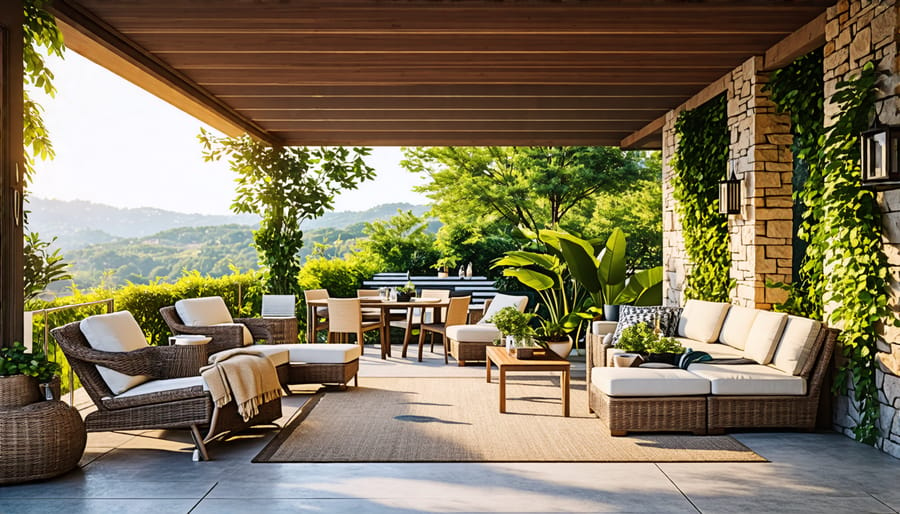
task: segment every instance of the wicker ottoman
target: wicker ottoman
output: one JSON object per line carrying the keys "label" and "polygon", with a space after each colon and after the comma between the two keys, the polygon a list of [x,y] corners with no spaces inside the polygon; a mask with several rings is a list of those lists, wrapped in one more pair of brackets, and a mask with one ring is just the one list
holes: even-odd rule
{"label": "wicker ottoman", "polygon": [[697,435],[707,434],[707,396],[710,391],[709,381],[680,369],[624,368],[606,368],[592,369],[589,399],[591,409],[609,428],[612,436],[623,436],[630,432],[691,432]]}
{"label": "wicker ottoman", "polygon": [[71,470],[77,466],[85,448],[86,440],[85,424],[77,410],[60,401],[39,401],[26,406],[0,410],[0,484],[9,484],[55,477]]}
{"label": "wicker ottoman", "polygon": [[457,325],[448,327],[446,336],[449,341],[450,355],[456,359],[459,366],[465,366],[468,361],[486,361],[485,347],[492,345],[501,335],[499,330],[492,325],[484,324],[470,324],[468,325]]}
{"label": "wicker ottoman", "polygon": [[285,386],[292,384],[332,384],[347,385],[351,379],[356,379],[361,351],[357,344],[326,344],[314,343],[308,344],[253,345],[251,349],[263,351],[272,361],[279,373],[279,378]]}

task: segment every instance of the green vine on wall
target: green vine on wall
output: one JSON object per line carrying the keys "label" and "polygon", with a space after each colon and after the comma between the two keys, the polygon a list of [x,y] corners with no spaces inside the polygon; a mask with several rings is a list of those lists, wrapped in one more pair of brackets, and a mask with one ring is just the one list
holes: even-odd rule
{"label": "green vine on wall", "polygon": [[692,266],[685,289],[685,298],[727,302],[734,282],[729,276],[731,262],[727,216],[718,213],[718,182],[725,176],[729,147],[729,136],[725,95],[719,95],[697,109],[681,112],[675,124],[675,129],[679,142],[673,161],[675,175],[672,180],[677,212],[680,218],[686,253]]}
{"label": "green vine on wall", "polygon": [[825,288],[823,265],[827,243],[827,238],[822,221],[824,214],[825,198],[821,195],[825,185],[824,168],[825,157],[821,139],[825,136],[824,117],[824,90],[822,53],[821,49],[801,57],[788,66],[775,71],[766,87],[779,110],[790,115],[793,138],[792,153],[795,161],[801,160],[807,166],[809,175],[802,189],[793,192],[794,201],[802,206],[801,224],[798,228],[798,237],[809,244],[799,270],[798,280],[794,284],[766,283],[771,287],[785,289],[790,293],[785,303],[776,305],[775,309],[819,320],[824,319],[823,301]]}
{"label": "green vine on wall", "polygon": [[810,165],[810,177],[804,189],[795,196],[807,206],[798,235],[810,243],[801,271],[801,283],[791,287],[791,297],[782,309],[822,319],[825,305],[833,306],[827,318],[830,323],[841,328],[840,343],[844,360],[839,369],[835,384],[836,391],[845,393],[851,381],[860,416],[853,433],[858,441],[873,444],[878,436],[879,401],[875,373],[879,323],[892,319],[889,305],[888,262],[882,248],[882,224],[881,215],[873,192],[862,188],[860,182],[859,133],[867,128],[874,108],[878,74],[873,63],[865,64],[860,75],[839,83],[830,101],[837,105],[838,116],[826,136],[819,136],[825,130],[811,99],[819,93],[811,91],[810,79],[812,74],[821,75],[821,68],[816,71],[812,62],[800,62],[774,74],[770,87],[779,109],[791,111],[795,134],[794,153]]}

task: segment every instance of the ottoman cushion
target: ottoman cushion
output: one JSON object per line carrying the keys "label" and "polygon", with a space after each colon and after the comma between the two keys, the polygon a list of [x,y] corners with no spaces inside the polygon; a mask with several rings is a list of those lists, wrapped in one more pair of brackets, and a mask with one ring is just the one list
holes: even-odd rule
{"label": "ottoman cushion", "polygon": [[623,368],[597,367],[591,371],[591,382],[605,394],[612,397],[653,397],[705,395],[710,393],[710,381],[681,369]]}
{"label": "ottoman cushion", "polygon": [[355,344],[335,344],[316,343],[312,344],[283,344],[276,346],[288,350],[290,355],[289,359],[291,363],[336,364],[341,364],[351,362],[360,358],[361,352],[359,345]]}
{"label": "ottoman cushion", "polygon": [[498,339],[501,334],[499,330],[492,325],[484,324],[478,325],[455,325],[447,328],[447,338],[461,342],[480,342],[489,343]]}
{"label": "ottoman cushion", "polygon": [[[285,348],[280,347],[289,345],[253,345],[246,349],[256,351],[263,354],[272,362],[273,366],[280,366],[289,362],[289,351]],[[210,362],[214,357],[215,356],[210,356]]]}

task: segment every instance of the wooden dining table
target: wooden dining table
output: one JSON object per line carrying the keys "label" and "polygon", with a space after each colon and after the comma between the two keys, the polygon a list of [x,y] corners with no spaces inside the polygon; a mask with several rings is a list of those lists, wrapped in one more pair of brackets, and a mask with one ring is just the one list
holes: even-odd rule
{"label": "wooden dining table", "polygon": [[[408,312],[415,308],[435,308],[435,322],[440,322],[440,308],[449,307],[450,299],[445,299],[422,297],[403,302],[394,300],[390,300],[377,296],[369,296],[365,297],[358,297],[362,308],[380,308],[380,320],[381,324],[380,331],[381,360],[391,356],[390,333],[390,311],[404,309]],[[328,303],[327,299],[311,300],[307,302],[307,342],[315,342],[315,323],[308,322],[315,317],[315,312],[318,307],[327,307]]]}

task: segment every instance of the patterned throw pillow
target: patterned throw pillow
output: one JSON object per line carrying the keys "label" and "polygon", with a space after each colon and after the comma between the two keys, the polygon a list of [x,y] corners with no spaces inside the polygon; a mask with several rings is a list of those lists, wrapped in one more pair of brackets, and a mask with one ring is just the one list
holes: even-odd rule
{"label": "patterned throw pillow", "polygon": [[661,335],[667,337],[675,336],[677,332],[678,322],[683,308],[677,307],[653,306],[646,307],[623,305],[620,309],[619,321],[614,334],[612,344],[615,345],[624,329],[630,326],[640,323],[646,323],[652,328],[656,326],[656,322],[658,317]]}

